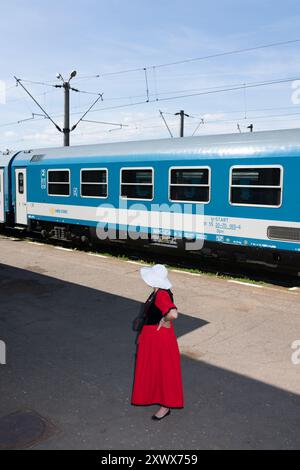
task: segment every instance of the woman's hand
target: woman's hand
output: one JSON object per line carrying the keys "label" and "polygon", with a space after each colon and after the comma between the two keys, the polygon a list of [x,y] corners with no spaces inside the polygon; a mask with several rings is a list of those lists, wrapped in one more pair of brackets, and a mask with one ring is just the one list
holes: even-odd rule
{"label": "woman's hand", "polygon": [[178,314],[177,309],[172,309],[169,313],[162,318],[158,326],[157,331],[159,331],[162,326],[166,328],[170,328],[171,327],[170,320],[174,320],[174,319],[178,318]]}
{"label": "woman's hand", "polygon": [[157,331],[159,331],[161,327],[168,328],[172,327],[171,326],[170,321],[164,321],[164,319],[163,319],[159,322],[158,326]]}

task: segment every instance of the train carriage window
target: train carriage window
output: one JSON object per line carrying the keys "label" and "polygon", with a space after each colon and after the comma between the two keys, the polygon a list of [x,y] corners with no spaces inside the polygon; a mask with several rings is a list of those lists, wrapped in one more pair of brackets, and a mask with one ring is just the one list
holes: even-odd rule
{"label": "train carriage window", "polygon": [[281,167],[234,167],[231,172],[231,177],[230,200],[231,204],[275,207],[279,207],[281,204],[282,188],[282,171]]}
{"label": "train carriage window", "polygon": [[172,168],[170,171],[170,176],[169,197],[171,201],[187,202],[204,203],[208,203],[210,200],[210,169],[197,167],[198,168]]}
{"label": "train carriage window", "polygon": [[139,168],[141,169],[121,169],[121,197],[124,198],[132,199],[153,200],[153,169]]}
{"label": "train carriage window", "polygon": [[107,198],[108,194],[107,169],[81,169],[81,196],[86,197]]}
{"label": "train carriage window", "polygon": [[70,196],[70,170],[48,170],[48,195],[55,196]]}
{"label": "train carriage window", "polygon": [[24,175],[23,173],[19,173],[18,176],[18,190],[19,194],[24,194]]}

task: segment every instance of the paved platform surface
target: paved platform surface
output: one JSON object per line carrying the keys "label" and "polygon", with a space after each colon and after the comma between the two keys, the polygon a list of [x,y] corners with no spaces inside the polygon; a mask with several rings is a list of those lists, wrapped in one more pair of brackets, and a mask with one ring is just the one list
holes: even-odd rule
{"label": "paved platform surface", "polygon": [[300,292],[272,287],[259,287],[244,285],[204,275],[196,276],[178,272],[171,272],[176,302],[181,314],[175,325],[181,352],[186,409],[176,410],[164,421],[157,423],[149,418],[156,408],[132,407],[130,403],[135,350],[135,336],[131,329],[131,322],[149,291],[139,278],[139,264],[22,241],[0,238],[0,338],[7,344],[7,365],[0,365],[1,396],[0,405],[0,419],[18,411],[32,410],[50,422],[57,432],[35,445],[35,449],[201,449],[291,449],[300,448],[300,365],[294,365],[291,360],[293,342],[300,339]]}

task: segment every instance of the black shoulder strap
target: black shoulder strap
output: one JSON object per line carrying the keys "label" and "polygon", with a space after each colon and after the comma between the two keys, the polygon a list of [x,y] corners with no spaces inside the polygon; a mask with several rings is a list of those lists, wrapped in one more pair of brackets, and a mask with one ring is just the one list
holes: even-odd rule
{"label": "black shoulder strap", "polygon": [[156,293],[154,292],[152,292],[146,301],[143,306],[143,315],[146,316],[150,307],[154,301],[156,296]]}
{"label": "black shoulder strap", "polygon": [[174,301],[174,296],[171,290],[169,288],[168,292],[172,301],[173,303]]}

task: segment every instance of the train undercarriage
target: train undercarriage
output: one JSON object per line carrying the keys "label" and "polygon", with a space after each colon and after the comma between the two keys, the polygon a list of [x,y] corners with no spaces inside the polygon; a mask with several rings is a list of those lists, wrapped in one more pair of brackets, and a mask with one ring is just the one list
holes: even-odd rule
{"label": "train undercarriage", "polygon": [[185,250],[187,240],[158,235],[152,236],[148,235],[141,237],[130,237],[127,232],[120,232],[106,233],[106,239],[99,239],[96,228],[87,226],[68,224],[54,223],[43,221],[31,220],[28,229],[30,233],[37,234],[46,240],[55,240],[72,244],[71,245],[85,247],[114,246],[118,245],[129,249],[138,250],[142,252],[179,258],[193,264],[201,265],[201,260],[212,260],[225,262],[235,266],[250,266],[260,268],[269,271],[296,276],[300,276],[300,253],[283,250],[275,250],[272,248],[267,248],[233,245],[208,241],[204,241],[202,249],[192,250]]}

